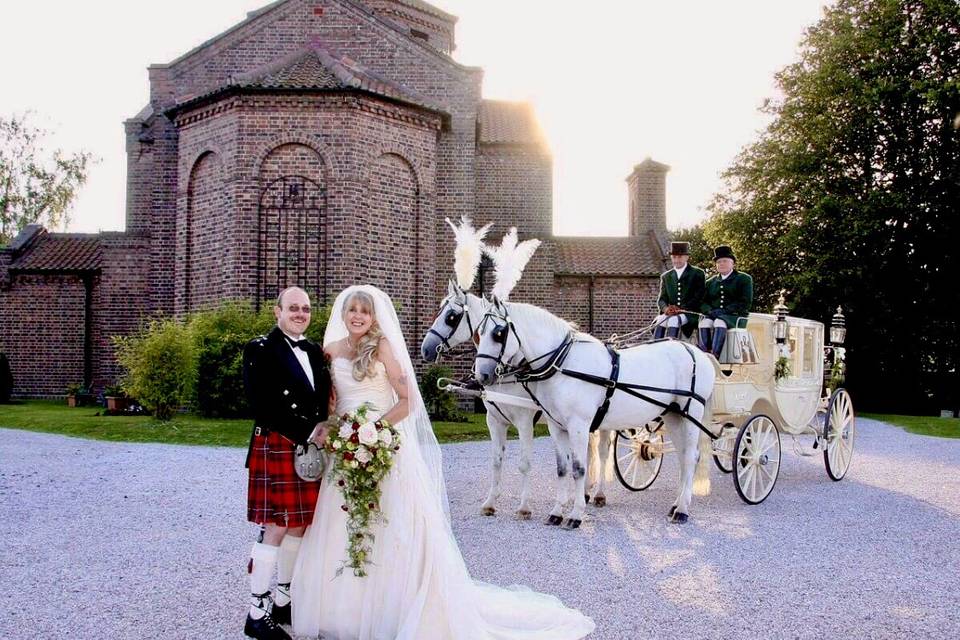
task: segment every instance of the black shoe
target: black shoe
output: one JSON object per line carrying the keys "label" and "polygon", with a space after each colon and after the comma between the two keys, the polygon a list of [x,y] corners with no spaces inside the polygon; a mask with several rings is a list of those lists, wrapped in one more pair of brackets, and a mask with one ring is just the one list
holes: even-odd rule
{"label": "black shoe", "polygon": [[248,614],[244,630],[245,635],[260,640],[292,640],[291,636],[277,624],[270,614],[265,614],[261,619],[254,619]]}
{"label": "black shoe", "polygon": [[291,625],[291,604],[288,603],[282,606],[275,604],[273,606],[270,615],[278,625]]}

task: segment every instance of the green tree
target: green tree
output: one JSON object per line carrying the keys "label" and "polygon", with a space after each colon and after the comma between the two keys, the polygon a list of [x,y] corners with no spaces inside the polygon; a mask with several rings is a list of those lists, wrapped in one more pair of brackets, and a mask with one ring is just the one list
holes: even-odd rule
{"label": "green tree", "polygon": [[757,308],[768,310],[780,288],[787,288],[795,314],[827,320],[835,307],[842,304],[848,319],[848,379],[860,405],[903,412],[958,405],[960,338],[954,313],[957,293],[960,181],[960,4],[953,0],[840,0],[805,34],[797,61],[776,74],[780,95],[762,108],[773,120],[757,141],[744,149],[724,174],[725,188],[713,200],[703,233],[710,244],[733,244],[742,268],[755,276]]}
{"label": "green tree", "polygon": [[61,149],[47,153],[43,143],[49,133],[30,124],[28,114],[7,118],[0,117],[0,246],[5,246],[26,225],[36,223],[57,227],[69,221],[69,209],[80,187],[86,182],[88,165],[95,160],[91,154],[83,151],[67,155]]}
{"label": "green tree", "polygon": [[685,241],[689,243],[689,263],[705,270],[712,269],[713,263],[713,255],[714,247],[707,242],[704,233],[703,225],[695,225],[688,228],[682,228],[672,234],[671,239],[677,241]]}

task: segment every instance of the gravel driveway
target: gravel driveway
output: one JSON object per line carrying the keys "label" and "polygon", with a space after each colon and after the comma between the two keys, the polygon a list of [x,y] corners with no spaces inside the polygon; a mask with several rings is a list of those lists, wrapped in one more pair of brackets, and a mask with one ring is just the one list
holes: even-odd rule
{"label": "gravel driveway", "polygon": [[[893,426],[859,419],[855,457],[848,478],[837,484],[826,478],[821,457],[797,458],[787,440],[779,482],[767,502],[750,508],[737,498],[730,478],[714,471],[712,496],[695,500],[689,525],[669,525],[664,518],[676,487],[674,459],[668,458],[659,480],[646,492],[635,494],[613,485],[605,509],[590,507],[583,528],[573,533],[541,525],[552,495],[552,445],[548,439],[536,440],[533,479],[535,520],[513,520],[517,491],[514,457],[507,461],[505,494],[496,518],[478,515],[487,484],[487,442],[446,445],[444,451],[454,528],[474,577],[502,584],[523,583],[555,594],[595,618],[597,639],[644,638],[960,638],[957,598],[960,588],[960,441],[910,435]],[[0,587],[8,605],[0,620],[0,639],[64,638],[240,638],[245,606],[245,567],[255,528],[245,522],[245,475],[242,449],[105,443],[0,428]]]}

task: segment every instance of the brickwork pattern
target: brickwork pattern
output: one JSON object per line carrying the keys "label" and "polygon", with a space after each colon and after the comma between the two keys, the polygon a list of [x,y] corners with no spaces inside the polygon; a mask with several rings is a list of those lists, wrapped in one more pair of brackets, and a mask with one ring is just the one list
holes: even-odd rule
{"label": "brickwork pattern", "polygon": [[84,382],[84,338],[86,289],[82,277],[74,275],[39,275],[13,274],[10,289],[0,292],[0,350],[8,355],[14,380],[14,394],[18,396],[41,397],[62,397],[68,384]]}

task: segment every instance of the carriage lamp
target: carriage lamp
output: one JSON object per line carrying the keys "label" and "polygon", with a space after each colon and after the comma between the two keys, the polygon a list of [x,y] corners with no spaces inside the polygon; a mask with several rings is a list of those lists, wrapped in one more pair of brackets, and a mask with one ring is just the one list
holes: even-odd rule
{"label": "carriage lamp", "polygon": [[787,335],[787,324],[786,320],[788,309],[785,303],[785,290],[781,290],[777,303],[774,307],[774,312],[776,316],[775,328],[775,336],[777,344],[784,345]]}
{"label": "carriage lamp", "polygon": [[845,317],[842,312],[842,309],[839,305],[835,314],[833,315],[830,330],[830,340],[831,344],[838,346],[844,343],[846,333],[845,322]]}

